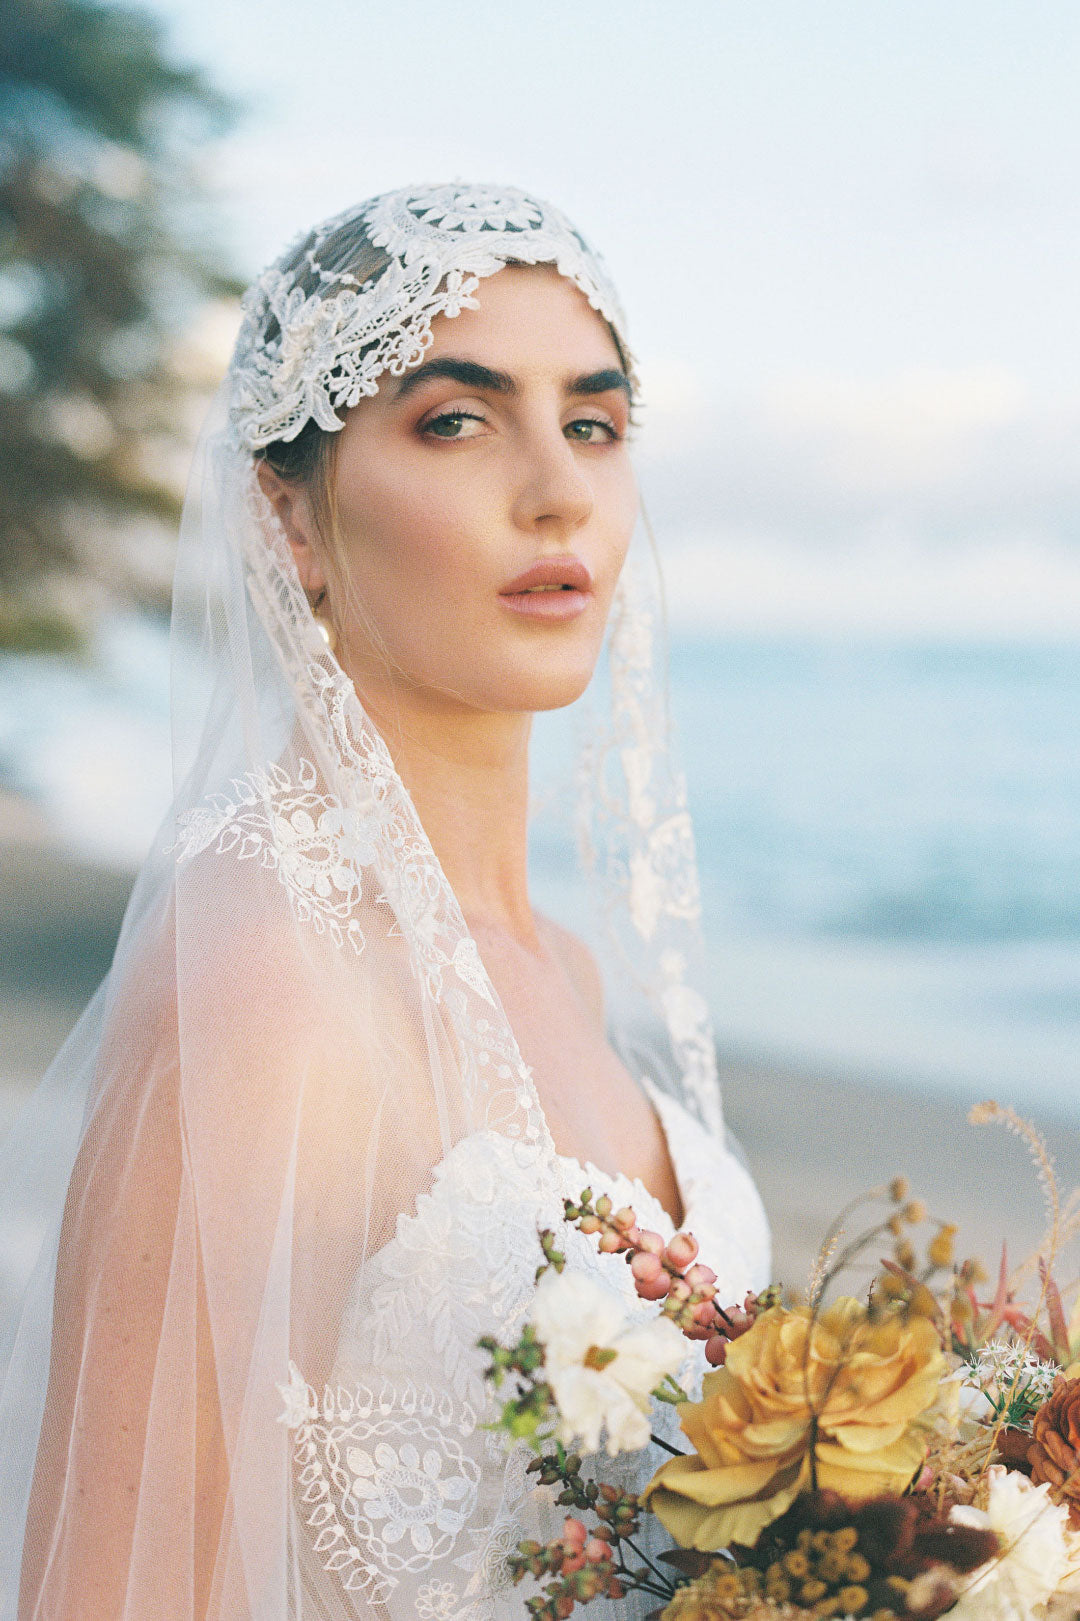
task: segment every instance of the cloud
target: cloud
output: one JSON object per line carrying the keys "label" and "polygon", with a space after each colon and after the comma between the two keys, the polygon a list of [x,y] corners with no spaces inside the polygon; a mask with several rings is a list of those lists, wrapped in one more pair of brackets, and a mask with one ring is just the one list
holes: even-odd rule
{"label": "cloud", "polygon": [[650,412],[639,457],[645,498],[667,556],[674,616],[685,622],[756,626],[1005,634],[1076,634],[1080,627],[1080,399],[1036,399],[1021,377],[1000,366],[963,369],[910,368],[877,378],[797,373],[774,382],[751,398],[708,400],[693,375],[673,367],[644,379]]}
{"label": "cloud", "polygon": [[1080,513],[1080,399],[1035,400],[1017,376],[989,366],[968,371],[911,370],[883,379],[795,375],[751,397],[705,399],[689,385],[685,398],[673,399],[673,373],[653,401],[646,378],[645,426],[639,456],[649,487],[663,494],[678,522],[697,522],[707,512],[739,524],[751,518],[802,531],[807,538],[902,514],[926,533],[952,526],[1061,522],[1075,526]]}
{"label": "cloud", "polygon": [[1001,367],[983,367],[960,371],[924,367],[905,370],[891,377],[872,379],[805,374],[784,379],[765,394],[762,425],[773,427],[779,437],[814,448],[821,467],[836,485],[886,492],[899,485],[918,488],[938,484],[958,462],[977,457],[987,437],[1018,425],[1028,392],[1020,378]]}
{"label": "cloud", "polygon": [[1080,637],[1080,550],[1026,536],[941,551],[884,531],[852,545],[810,547],[749,531],[692,537],[664,551],[663,564],[671,623],[682,629],[782,633],[1015,638]]}

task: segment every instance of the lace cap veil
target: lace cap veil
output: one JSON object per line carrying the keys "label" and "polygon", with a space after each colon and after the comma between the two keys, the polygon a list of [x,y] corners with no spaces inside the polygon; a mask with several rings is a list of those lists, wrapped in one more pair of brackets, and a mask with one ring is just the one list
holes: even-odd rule
{"label": "lace cap veil", "polygon": [[[181,526],[173,626],[174,805],[134,888],[111,972],[9,1136],[2,1155],[3,1392],[0,1410],[0,1618],[285,1619],[422,1614],[407,1577],[418,1540],[389,1549],[383,1568],[367,1560],[325,1473],[296,1453],[281,1410],[292,1364],[294,1404],[334,1379],[342,1320],[377,1316],[381,1252],[461,1141],[485,1133],[535,1189],[539,1209],[558,1220],[554,1150],[532,1082],[478,952],[387,749],[320,634],[283,535],[254,478],[254,453],[315,423],[333,432],[344,411],[423,358],[433,320],[475,304],[478,284],[509,261],[554,264],[607,320],[630,367],[623,315],[603,262],[558,210],[513,188],[448,185],[410,188],[374,199],[314,230],[265,273],[248,293],[234,359],[201,439]],[[550,795],[546,813],[572,829],[595,902],[595,951],[606,972],[614,1038],[632,1072],[668,1090],[713,1131],[721,1125],[713,1046],[705,1000],[696,986],[698,903],[691,825],[668,745],[656,566],[641,530],[619,586],[604,661],[587,696],[575,805]],[[393,1375],[415,1336],[439,1333],[437,1323],[385,1323],[381,1351],[357,1376],[379,1434],[429,1435],[408,1444],[435,1481],[441,1457],[492,1447],[456,1405],[458,1385],[403,1397]],[[487,1534],[462,1462],[441,1510],[447,1525],[471,1503],[472,1585],[482,1591]],[[386,260],[377,276],[358,278],[343,247],[356,221]]]}

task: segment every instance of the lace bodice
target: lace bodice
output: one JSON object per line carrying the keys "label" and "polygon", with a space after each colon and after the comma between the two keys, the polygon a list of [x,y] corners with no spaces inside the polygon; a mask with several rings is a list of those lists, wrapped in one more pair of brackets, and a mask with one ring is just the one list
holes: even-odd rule
{"label": "lace bodice", "polygon": [[[519,1539],[557,1535],[565,1512],[525,1471],[527,1448],[507,1453],[503,1440],[480,1427],[491,1410],[476,1341],[485,1332],[514,1338],[529,1307],[538,1257],[537,1228],[555,1226],[570,1266],[594,1271],[623,1293],[632,1313],[655,1311],[635,1295],[628,1268],[560,1221],[560,1201],[589,1187],[635,1209],[641,1224],[672,1237],[671,1217],[640,1180],[560,1156],[557,1187],[546,1186],[534,1160],[500,1134],[484,1129],[458,1142],[436,1169],[432,1189],[418,1198],[414,1214],[399,1216],[395,1236],[372,1261],[379,1279],[344,1321],[333,1384],[319,1398],[294,1369],[289,1406],[306,1543],[302,1561],[321,1595],[332,1575],[344,1603],[329,1614],[366,1614],[365,1602],[393,1621],[507,1621],[524,1613],[524,1592],[507,1586],[502,1566]],[[733,1301],[769,1282],[769,1239],[762,1207],[750,1176],[736,1156],[675,1101],[646,1085],[663,1124],[684,1207],[685,1227],[699,1239],[703,1259],[718,1272],[720,1299]],[[642,1453],[590,1461],[602,1477],[635,1489],[644,1484],[663,1457],[652,1446]],[[688,1342],[681,1382],[693,1390],[705,1368],[701,1345]],[[657,1422],[675,1438],[675,1412],[664,1408]],[[618,1605],[621,1617],[639,1614],[631,1597]],[[597,1615],[613,1612],[606,1602],[593,1605]]]}

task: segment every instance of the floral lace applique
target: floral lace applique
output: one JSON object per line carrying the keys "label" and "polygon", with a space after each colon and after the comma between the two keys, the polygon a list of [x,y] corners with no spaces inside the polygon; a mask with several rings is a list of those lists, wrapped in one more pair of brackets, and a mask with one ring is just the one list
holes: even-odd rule
{"label": "floral lace applique", "polygon": [[416,1611],[419,1621],[453,1621],[460,1605],[460,1597],[457,1590],[450,1582],[438,1579],[424,1584],[416,1593]]}
{"label": "floral lace applique", "polygon": [[559,1188],[546,1190],[537,1165],[514,1141],[490,1130],[462,1139],[436,1168],[431,1192],[419,1195],[414,1214],[399,1216],[395,1235],[374,1260],[360,1300],[345,1321],[351,1361],[390,1369],[416,1356],[416,1321],[438,1322],[439,1334],[427,1353],[439,1370],[426,1376],[477,1410],[489,1399],[475,1345],[482,1333],[503,1332],[526,1313],[535,1280],[537,1229],[559,1219]]}
{"label": "floral lace applique", "polygon": [[364,936],[356,914],[362,895],[362,868],[374,861],[376,824],[372,817],[342,806],[334,797],[318,792],[316,770],[309,760],[300,759],[296,781],[275,761],[265,769],[233,780],[234,795],[217,794],[181,817],[173,850],[180,865],[212,846],[219,855],[231,850],[239,860],[254,859],[277,873],[299,920],[312,923],[317,933],[327,933],[338,946],[347,942],[358,953],[364,948]]}
{"label": "floral lace applique", "polygon": [[372,1602],[384,1602],[405,1576],[413,1576],[449,1555],[475,1509],[481,1475],[480,1466],[462,1445],[476,1432],[475,1412],[431,1388],[407,1382],[383,1386],[377,1395],[366,1386],[328,1388],[320,1401],[291,1362],[289,1383],[279,1387],[285,1406],[280,1418],[294,1435],[294,1463],[307,1526],[314,1533],[313,1548],[326,1571],[337,1573],[346,1592],[362,1592]]}
{"label": "floral lace applique", "polygon": [[682,809],[649,830],[647,840],[630,856],[630,890],[629,903],[632,921],[644,940],[650,940],[663,916],[695,922],[701,917],[692,829],[689,814]]}
{"label": "floral lace applique", "polygon": [[[498,271],[510,259],[530,264],[553,263],[621,334],[626,324],[604,262],[559,209],[512,187],[454,184],[396,190],[339,214],[294,243],[253,285],[243,300],[244,318],[231,365],[231,419],[238,442],[250,450],[279,439],[292,440],[309,419],[330,433],[344,426],[338,411],[376,393],[383,372],[398,376],[421,360],[430,343],[432,320],[475,307],[479,280]],[[357,224],[390,258],[388,266],[364,282],[345,268]]]}

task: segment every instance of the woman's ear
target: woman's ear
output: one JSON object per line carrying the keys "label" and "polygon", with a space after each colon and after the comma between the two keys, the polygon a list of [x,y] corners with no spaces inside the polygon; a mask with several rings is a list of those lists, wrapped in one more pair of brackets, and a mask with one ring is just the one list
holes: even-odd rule
{"label": "woman's ear", "polygon": [[286,480],[264,460],[258,460],[256,474],[261,490],[273,508],[292,551],[301,585],[307,593],[326,590],[327,582],[317,543],[317,528],[310,498],[306,488],[302,483]]}

